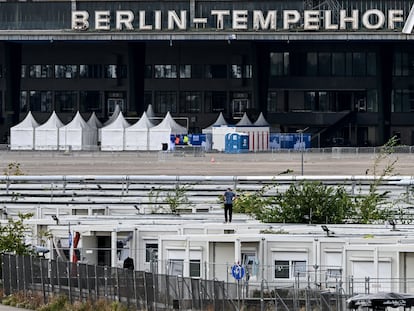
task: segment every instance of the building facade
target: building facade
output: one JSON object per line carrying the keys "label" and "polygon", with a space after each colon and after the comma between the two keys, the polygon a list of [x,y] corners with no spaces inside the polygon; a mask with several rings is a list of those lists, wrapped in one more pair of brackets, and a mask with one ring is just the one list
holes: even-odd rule
{"label": "building facade", "polygon": [[127,118],[136,119],[151,103],[156,114],[163,117],[168,110],[175,117],[187,117],[190,132],[197,133],[212,123],[222,111],[229,122],[235,122],[246,112],[253,122],[262,111],[275,132],[293,132],[305,129],[312,134],[312,145],[316,147],[349,145],[354,146],[380,145],[396,134],[405,145],[414,145],[414,87],[412,81],[414,75],[412,33],[411,2],[403,0],[393,1],[310,0],[298,1],[179,1],[51,1],[3,2],[0,6],[0,64],[1,136],[6,143],[10,127],[18,123],[30,111],[41,124],[55,110],[64,123],[70,121],[78,110],[87,119],[94,111],[101,120],[106,120],[118,103]]}

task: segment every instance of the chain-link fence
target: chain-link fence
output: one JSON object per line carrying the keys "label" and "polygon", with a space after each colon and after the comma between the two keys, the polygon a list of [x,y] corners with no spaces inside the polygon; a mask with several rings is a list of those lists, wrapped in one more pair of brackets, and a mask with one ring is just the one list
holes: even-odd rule
{"label": "chain-link fence", "polygon": [[4,291],[6,295],[18,292],[34,291],[42,294],[45,303],[54,295],[66,295],[71,302],[105,299],[111,301],[118,301],[126,305],[132,310],[215,310],[219,311],[246,310],[278,310],[293,311],[316,310],[345,310],[345,295],[339,291],[333,292],[290,286],[277,287],[264,281],[249,288],[248,282],[242,281],[233,283],[215,280],[207,280],[200,278],[189,278],[173,275],[166,275],[133,270],[51,260],[36,257],[5,254],[1,256],[2,266],[2,276]]}

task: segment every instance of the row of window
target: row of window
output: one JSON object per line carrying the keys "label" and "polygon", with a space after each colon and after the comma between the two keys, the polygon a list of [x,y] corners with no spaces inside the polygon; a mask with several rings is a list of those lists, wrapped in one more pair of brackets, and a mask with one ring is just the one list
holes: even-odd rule
{"label": "row of window", "polygon": [[154,65],[145,65],[145,78],[150,79],[174,79],[178,78],[183,79],[225,79],[229,78],[238,79],[248,79],[252,78],[252,65],[240,65],[234,64],[230,65],[222,64],[210,64],[206,65],[196,64],[185,64],[181,65],[169,64],[158,64]]}
{"label": "row of window", "polygon": [[[270,52],[270,76],[375,76],[377,71],[376,58],[376,53],[372,52]],[[146,65],[144,70],[145,78],[186,79],[225,79],[230,77],[235,79],[252,78],[252,64],[233,64],[229,65],[223,64],[185,64],[181,65],[171,64],[155,64],[153,65]],[[111,64],[38,64],[28,65],[21,65],[21,78],[56,78],[71,79],[75,78],[100,79],[105,78],[114,79],[127,77],[127,65]],[[393,53],[393,76],[414,76],[414,54],[409,52],[397,51]],[[0,65],[0,77],[3,77],[3,69]]]}
{"label": "row of window", "polygon": [[127,78],[127,65],[119,65],[109,64],[105,65],[95,64],[83,65],[61,64],[52,65],[48,64],[35,64],[33,65],[21,65],[21,78],[30,78],[49,79],[53,78],[60,79],[73,79],[77,78],[94,79],[100,79],[104,78],[109,79]]}
{"label": "row of window", "polygon": [[393,75],[396,76],[414,76],[414,57],[413,53],[399,51],[394,53],[393,62]]}
{"label": "row of window", "polygon": [[152,105],[155,111],[155,112],[164,114],[168,111],[172,113],[199,113],[203,112],[208,113],[220,112],[236,114],[242,113],[251,107],[251,93],[245,92],[208,91],[183,91],[179,92],[173,91],[155,91],[153,92],[145,92],[144,97],[144,106]]}
{"label": "row of window", "polygon": [[[78,110],[82,112],[90,112],[103,113],[103,97],[99,91],[44,91],[20,91],[20,111],[23,112],[31,111],[36,112],[47,112],[49,113],[53,111],[60,112],[74,112]],[[79,107],[78,104],[78,96],[79,98]]]}
{"label": "row of window", "polygon": [[345,76],[375,76],[377,71],[376,60],[376,54],[372,52],[272,52],[270,55],[270,76]]}
{"label": "row of window", "polygon": [[[250,108],[251,94],[247,93],[218,91],[208,91],[204,92],[198,91],[184,91],[180,92],[170,91],[157,91],[153,92],[146,92],[144,98],[144,107],[152,104],[155,112],[163,114],[168,112],[175,113],[199,113],[204,112],[208,113],[219,112],[238,114],[243,113],[246,109]],[[49,113],[53,111],[60,112],[73,112],[77,111],[86,112],[94,112],[98,114],[103,113],[105,108],[105,103],[109,103],[110,93],[99,91],[62,91],[30,90],[20,91],[20,112],[26,112],[28,111]],[[124,102],[124,111],[128,110]],[[125,97],[125,93],[120,95]]]}
{"label": "row of window", "polygon": [[267,112],[273,113],[282,112],[308,111],[331,112],[349,111],[366,112],[378,112],[378,100],[377,92],[374,88],[366,91],[299,91],[269,90],[267,98]]}
{"label": "row of window", "polygon": [[[268,91],[267,111],[271,113],[295,111],[310,111],[333,112],[343,111],[378,112],[377,93],[374,89],[366,91],[311,91],[299,92],[291,91],[287,93],[283,91]],[[246,93],[215,91],[183,91],[178,93],[174,91],[158,91],[154,92],[145,92],[144,105],[152,104],[156,113],[165,113],[169,111],[173,113],[205,113],[221,112],[235,114],[245,112],[251,105],[251,93]],[[37,112],[73,112],[77,111],[103,113],[104,109],[105,93],[98,91],[20,91],[20,112],[30,111]],[[395,89],[392,94],[392,112],[414,112],[414,89]],[[295,98],[295,101],[285,101],[286,96]]]}

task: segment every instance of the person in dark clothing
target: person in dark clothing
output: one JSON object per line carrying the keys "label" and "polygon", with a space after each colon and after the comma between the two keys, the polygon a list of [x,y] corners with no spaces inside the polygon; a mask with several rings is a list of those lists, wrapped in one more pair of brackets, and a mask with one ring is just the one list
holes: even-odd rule
{"label": "person in dark clothing", "polygon": [[134,270],[134,263],[132,258],[128,257],[124,260],[123,267],[125,269]]}
{"label": "person in dark clothing", "polygon": [[231,190],[233,189],[229,188],[225,191],[224,196],[224,209],[225,223],[231,223],[232,219],[232,214],[233,202],[236,196],[236,194]]}

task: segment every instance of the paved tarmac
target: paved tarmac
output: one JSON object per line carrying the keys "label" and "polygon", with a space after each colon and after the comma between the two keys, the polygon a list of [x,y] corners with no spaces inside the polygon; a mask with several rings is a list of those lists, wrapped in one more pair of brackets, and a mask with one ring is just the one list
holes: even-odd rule
{"label": "paved tarmac", "polygon": [[[307,152],[303,153],[303,162],[301,152],[274,153],[270,152],[237,154],[211,153],[200,154],[191,152],[183,153],[155,152],[94,152],[20,151],[0,151],[0,170],[4,171],[11,162],[19,163],[22,172],[26,175],[206,175],[246,176],[277,175],[287,172],[292,175],[301,175],[303,169],[303,175],[369,175],[374,174],[374,165],[377,155],[373,153],[337,152],[315,153]],[[409,175],[414,176],[414,154],[408,153],[397,153],[382,161],[380,166],[377,166],[377,173],[389,161],[397,160],[394,166],[394,173],[400,175]]]}
{"label": "paved tarmac", "polygon": [[0,304],[0,311],[27,311],[27,309],[18,308],[5,305]]}

